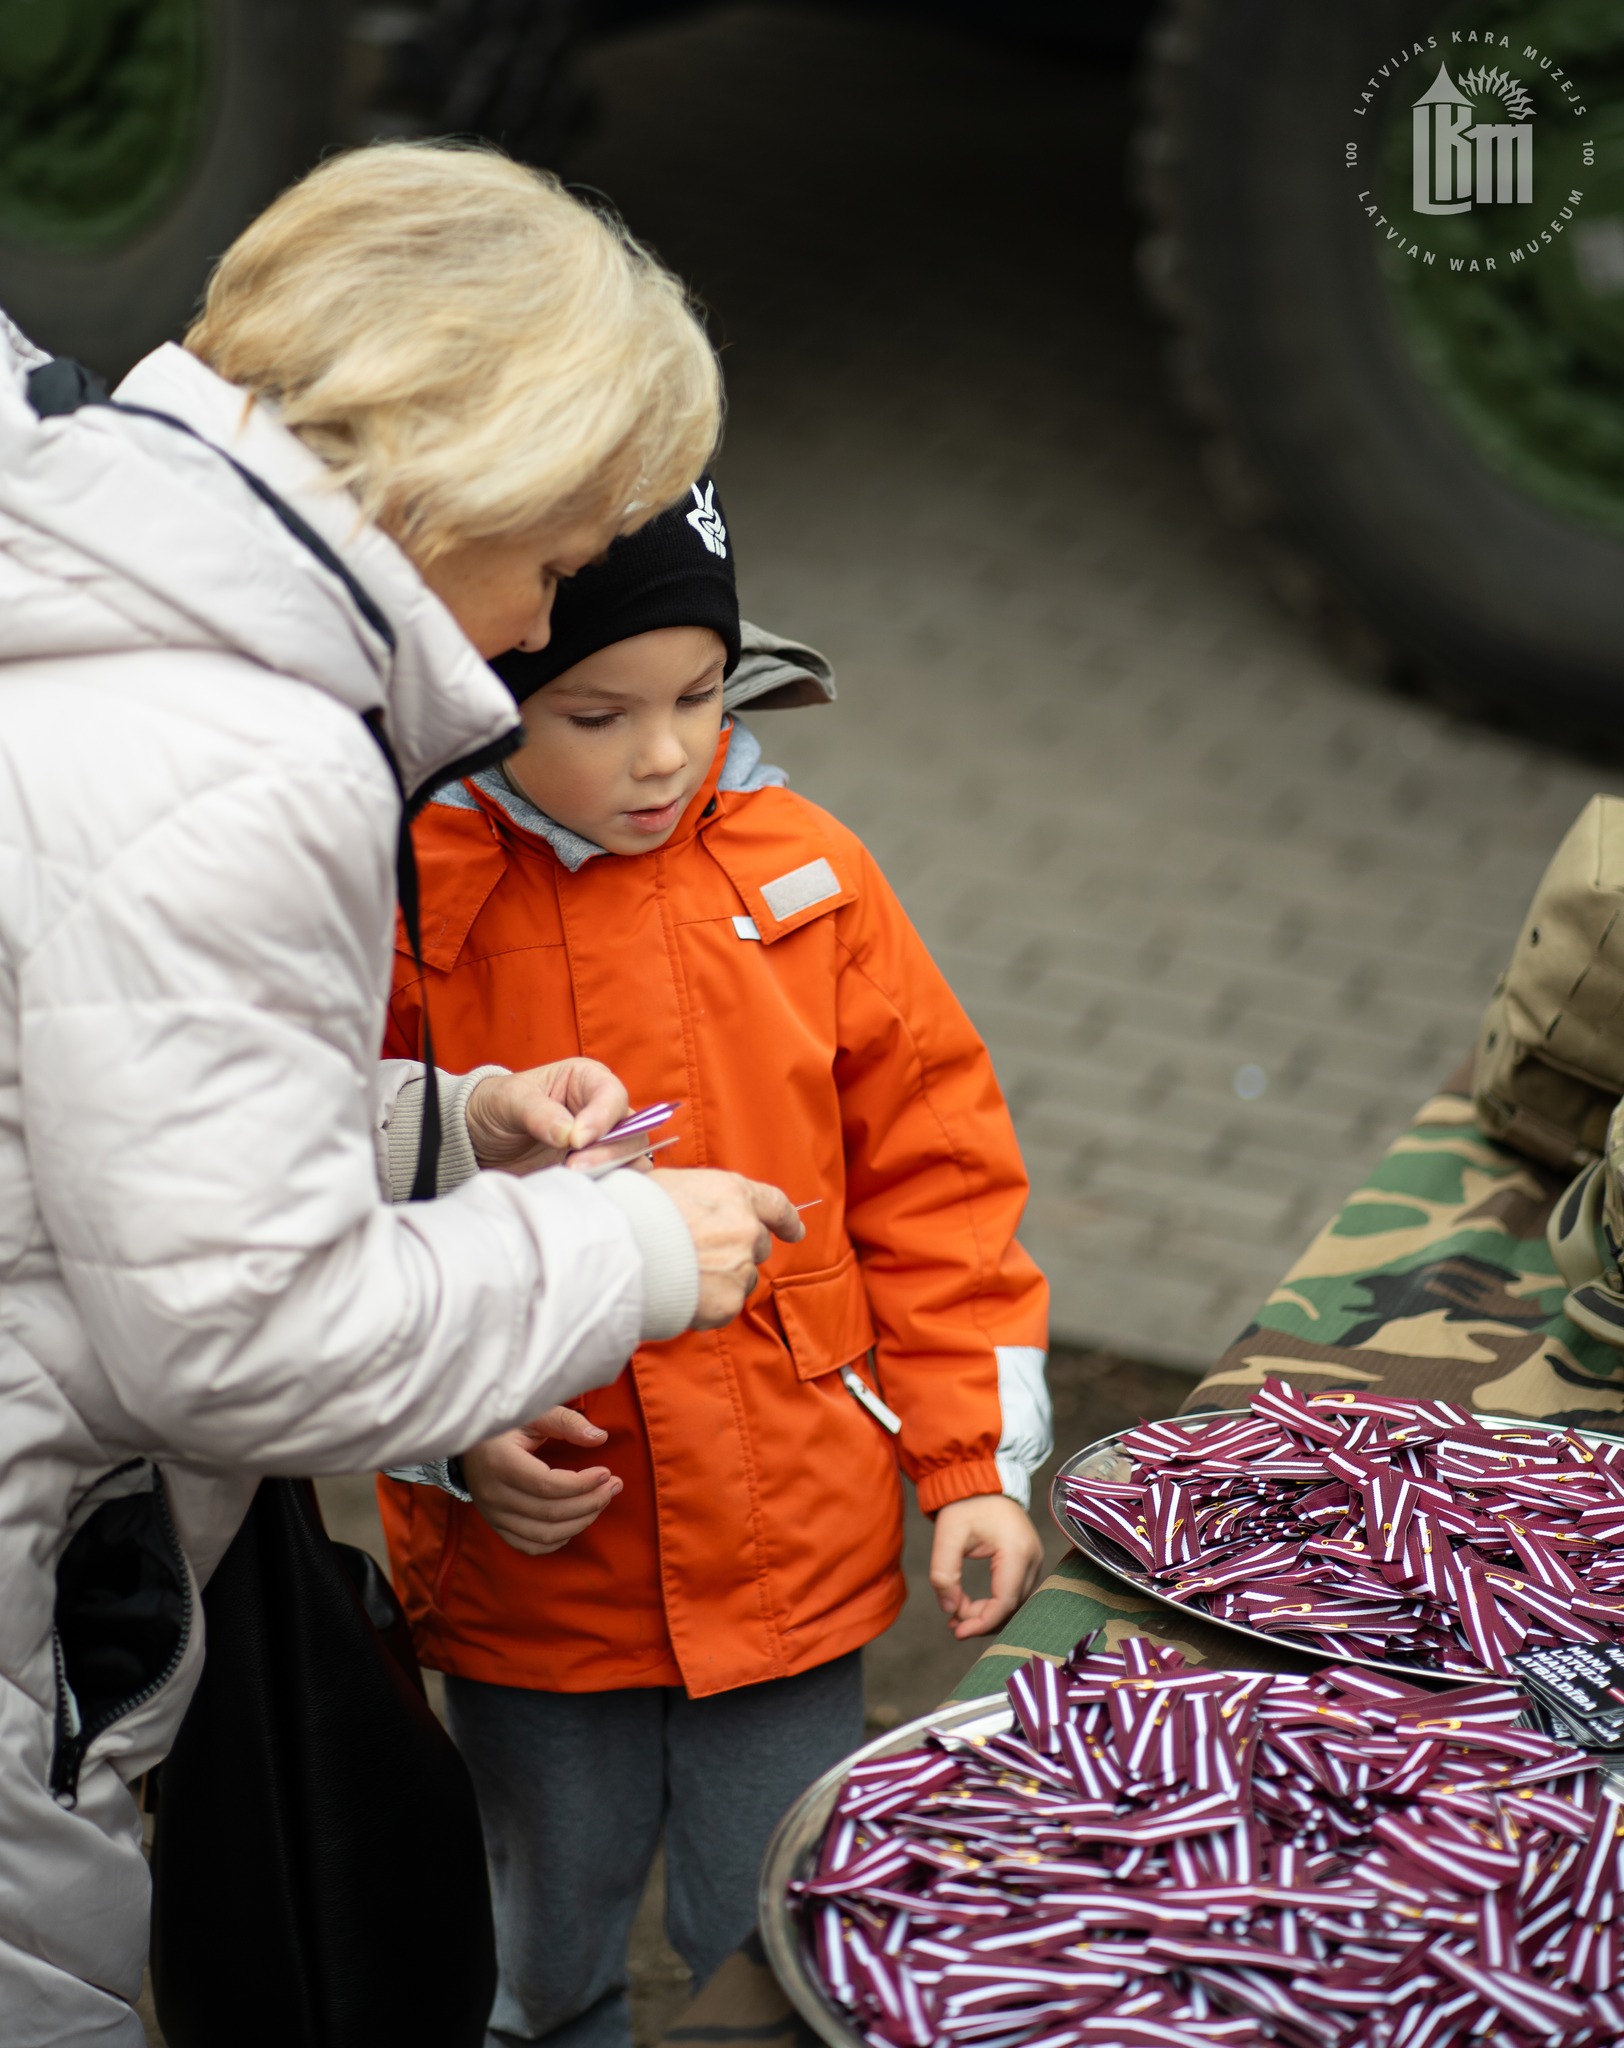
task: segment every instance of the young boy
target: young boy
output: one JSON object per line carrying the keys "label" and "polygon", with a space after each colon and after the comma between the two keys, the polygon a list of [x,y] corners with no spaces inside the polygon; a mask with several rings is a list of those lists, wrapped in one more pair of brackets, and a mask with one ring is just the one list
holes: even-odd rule
{"label": "young boy", "polygon": [[[480,1794],[496,1897],[501,1983],[490,2040],[627,2048],[626,1938],[663,1825],[667,1848],[667,1931],[701,1982],[753,1925],[755,1874],[773,1824],[803,1786],[863,1740],[860,1652],[903,1606],[901,1465],[936,1524],[931,1582],[957,1636],[995,1631],[1035,1583],[1042,1547],[1023,1507],[1050,1442],[1044,1280],[1014,1238],[1028,1184],[987,1053],[866,850],[850,831],[786,788],[731,705],[833,696],[820,661],[739,623],[731,545],[712,481],[702,477],[689,503],[661,516],[559,590],[548,647],[497,663],[521,703],[528,741],[502,767],[440,790],[417,824],[424,949],[437,1057],[454,1071],[492,1060],[519,1069],[579,1052],[611,1065],[639,1105],[677,1101],[660,1164],[719,1164],[781,1185],[804,1210],[805,1242],[778,1249],[741,1318],[724,1330],[645,1347],[617,1383],[462,1460],[471,1505],[428,1486],[379,1482],[392,1558],[423,1661],[446,1672],[449,1715]],[[417,1046],[422,987],[401,957],[387,1051]],[[973,1602],[960,1584],[965,1556],[993,1557],[992,1596]]]}

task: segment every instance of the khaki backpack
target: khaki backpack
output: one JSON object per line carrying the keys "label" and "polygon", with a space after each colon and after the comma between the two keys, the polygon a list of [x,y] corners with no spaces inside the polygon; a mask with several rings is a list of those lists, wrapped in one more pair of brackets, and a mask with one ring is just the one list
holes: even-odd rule
{"label": "khaki backpack", "polygon": [[1473,1091],[1477,1119],[1485,1132],[1554,1167],[1572,1169],[1598,1160],[1606,1148],[1609,1117],[1624,1091],[1624,799],[1598,794],[1590,800],[1560,845],[1536,892],[1513,955],[1485,1013],[1476,1050]]}
{"label": "khaki backpack", "polygon": [[1587,1333],[1616,1348],[1624,1348],[1624,1271],[1619,1262],[1624,1243],[1624,1102],[1619,1103],[1610,1120],[1603,1157],[1583,1170],[1555,1206],[1548,1221],[1547,1238],[1558,1270],[1570,1288],[1564,1304],[1565,1315]]}

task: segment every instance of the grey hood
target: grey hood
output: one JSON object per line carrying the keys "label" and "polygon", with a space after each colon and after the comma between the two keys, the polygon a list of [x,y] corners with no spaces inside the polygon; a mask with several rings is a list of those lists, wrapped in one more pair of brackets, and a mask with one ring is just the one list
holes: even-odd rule
{"label": "grey hood", "polygon": [[818,651],[741,619],[741,658],[724,686],[724,708],[730,712],[751,704],[758,710],[792,708],[834,702],[837,695],[831,663]]}

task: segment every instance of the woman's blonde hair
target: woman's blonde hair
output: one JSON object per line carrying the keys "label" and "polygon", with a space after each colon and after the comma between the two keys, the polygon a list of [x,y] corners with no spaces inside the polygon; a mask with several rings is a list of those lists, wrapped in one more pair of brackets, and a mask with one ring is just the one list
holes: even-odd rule
{"label": "woman's blonde hair", "polygon": [[286,425],[329,464],[336,481],[421,564],[468,540],[516,537],[542,527],[606,520],[628,528],[674,499],[704,467],[717,439],[721,402],[716,359],[680,284],[620,226],[565,193],[556,180],[484,147],[390,142],[333,157],[276,200],[232,245],[220,261],[184,346],[227,380],[275,402]]}

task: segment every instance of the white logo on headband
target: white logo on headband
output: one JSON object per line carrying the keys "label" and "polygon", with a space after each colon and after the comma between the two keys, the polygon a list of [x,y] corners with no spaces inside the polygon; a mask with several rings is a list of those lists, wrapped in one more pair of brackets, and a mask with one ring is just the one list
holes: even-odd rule
{"label": "white logo on headband", "polygon": [[690,487],[696,507],[685,514],[686,518],[710,553],[722,558],[727,556],[727,530],[713,504],[714,482],[707,482],[703,497],[697,484]]}

